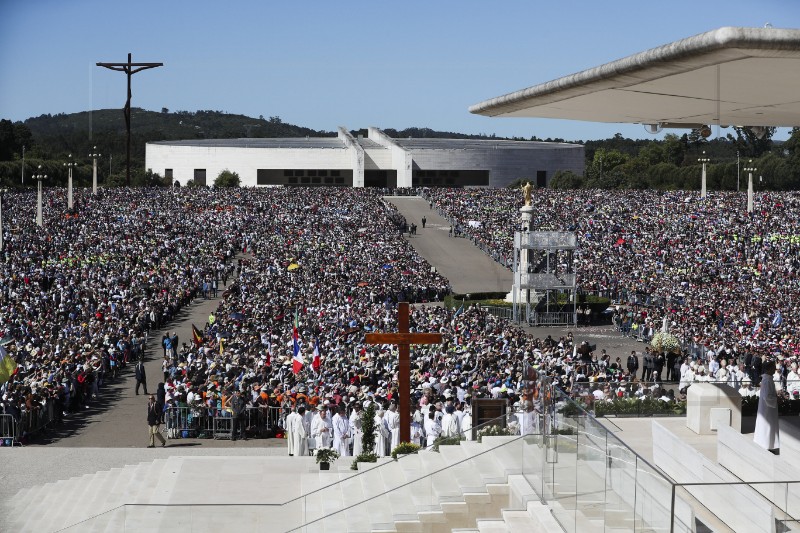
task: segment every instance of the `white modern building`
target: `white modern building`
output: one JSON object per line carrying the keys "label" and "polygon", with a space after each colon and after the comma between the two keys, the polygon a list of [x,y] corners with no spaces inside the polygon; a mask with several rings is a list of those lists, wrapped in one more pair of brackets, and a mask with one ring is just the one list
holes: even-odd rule
{"label": "white modern building", "polygon": [[208,139],[151,142],[146,145],[146,168],[184,185],[191,180],[203,184],[211,184],[220,172],[227,169],[238,173],[244,186],[273,186],[277,185],[381,187],[443,186],[452,187],[502,187],[520,178],[529,179],[539,187],[544,187],[558,170],[569,170],[582,175],[584,168],[584,146],[576,144],[522,141],[425,138],[393,139],[377,128],[368,128],[366,136],[355,136],[341,126],[336,137]]}

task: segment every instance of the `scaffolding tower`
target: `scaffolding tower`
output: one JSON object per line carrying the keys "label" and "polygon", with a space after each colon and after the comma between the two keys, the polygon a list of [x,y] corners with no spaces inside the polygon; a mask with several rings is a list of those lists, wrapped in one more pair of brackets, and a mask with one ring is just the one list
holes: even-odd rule
{"label": "scaffolding tower", "polygon": [[512,290],[513,318],[516,323],[521,322],[523,309],[526,323],[533,326],[577,326],[576,273],[573,259],[577,244],[577,237],[575,233],[554,231],[530,231],[524,229],[514,234],[514,286]]}

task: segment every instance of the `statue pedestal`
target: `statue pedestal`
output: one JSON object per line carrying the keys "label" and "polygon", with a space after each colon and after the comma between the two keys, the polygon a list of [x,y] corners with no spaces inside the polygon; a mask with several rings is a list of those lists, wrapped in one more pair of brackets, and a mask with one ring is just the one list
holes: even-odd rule
{"label": "statue pedestal", "polygon": [[702,435],[713,434],[720,425],[729,425],[737,431],[741,432],[741,408],[742,396],[732,387],[719,383],[693,383],[687,390],[687,417],[686,421],[687,427],[696,433]]}
{"label": "statue pedestal", "polygon": [[[533,206],[527,205],[520,208],[521,218],[521,231],[526,232],[531,230],[531,224],[534,210]],[[518,289],[515,284],[512,284],[511,290],[506,297],[506,301],[513,302],[515,293],[516,293],[516,302],[524,304],[528,303],[528,291],[525,289]],[[518,266],[519,272],[527,272],[529,263],[529,250],[525,249],[520,251],[520,260]],[[531,303],[538,303],[539,299],[539,295],[535,293],[532,289],[530,292],[530,299]]]}

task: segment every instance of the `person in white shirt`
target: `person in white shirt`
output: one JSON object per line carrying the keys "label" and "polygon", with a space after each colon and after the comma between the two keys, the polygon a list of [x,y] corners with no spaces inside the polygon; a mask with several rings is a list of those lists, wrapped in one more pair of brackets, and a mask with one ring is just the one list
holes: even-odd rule
{"label": "person in white shirt", "polygon": [[800,396],[800,375],[798,372],[798,365],[794,361],[791,365],[790,370],[787,376],[787,391],[792,399]]}
{"label": "person in white shirt", "polygon": [[445,410],[445,413],[442,419],[441,426],[441,435],[444,437],[455,437],[460,434],[457,417],[454,416],[455,409],[452,405],[448,405]]}

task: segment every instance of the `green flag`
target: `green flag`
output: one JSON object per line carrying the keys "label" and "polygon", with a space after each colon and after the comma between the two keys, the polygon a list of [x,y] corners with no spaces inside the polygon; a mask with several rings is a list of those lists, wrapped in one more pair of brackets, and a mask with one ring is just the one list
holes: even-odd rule
{"label": "green flag", "polygon": [[17,363],[8,353],[4,347],[0,344],[0,384],[7,382],[14,373],[17,367]]}

